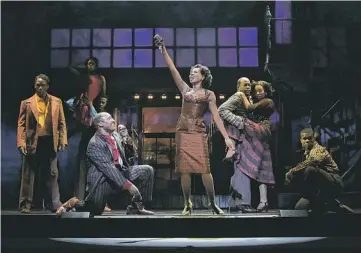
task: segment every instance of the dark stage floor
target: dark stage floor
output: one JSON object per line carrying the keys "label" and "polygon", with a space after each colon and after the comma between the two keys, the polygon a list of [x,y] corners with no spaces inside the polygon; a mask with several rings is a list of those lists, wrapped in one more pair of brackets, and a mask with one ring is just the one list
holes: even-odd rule
{"label": "dark stage floor", "polygon": [[[213,213],[209,210],[197,210],[197,209],[193,211],[191,216],[182,216],[181,214],[182,210],[154,210],[155,215],[144,216],[142,215],[126,215],[126,210],[113,210],[109,213],[105,213],[100,216],[96,216],[93,218],[157,218],[155,219],[164,218],[194,218],[192,217],[201,218],[240,218],[244,217],[251,218],[265,218],[280,217],[280,213],[279,210],[269,210],[268,212],[260,213],[245,214],[239,213],[227,213],[227,210],[224,210],[225,214],[219,216],[211,214]],[[5,210],[1,212],[3,216],[13,215],[32,216],[37,215],[35,216],[51,215],[55,216],[55,214],[48,211],[35,210],[28,214],[23,214],[17,210]]]}
{"label": "dark stage floor", "polygon": [[[84,218],[80,216],[74,218],[57,217],[52,213],[44,211],[34,211],[29,214],[22,214],[18,211],[2,211],[2,217],[3,237],[47,237],[57,237],[62,238],[66,237],[103,238],[144,238],[165,237],[169,238],[184,237],[218,238],[229,237],[264,237],[307,236],[354,236],[361,235],[361,210],[357,209],[355,214],[339,214],[331,213],[321,216],[306,216],[293,211],[283,210],[271,210],[267,213],[244,214],[236,213],[215,216],[208,210],[195,210],[191,216],[181,216],[181,210],[157,210],[155,215],[148,216],[132,215],[126,215],[124,211],[116,211],[92,218]],[[14,228],[27,226],[40,228],[30,233],[26,230]],[[248,229],[232,229],[245,227]]]}
{"label": "dark stage floor", "polygon": [[126,215],[124,210],[117,210],[92,218],[58,218],[52,213],[45,211],[34,211],[29,214],[22,214],[18,211],[10,210],[2,210],[2,247],[5,252],[22,252],[33,248],[37,252],[87,252],[95,253],[114,252],[185,252],[245,252],[290,252],[325,252],[329,253],[347,249],[348,253],[361,251],[361,210],[357,209],[355,214],[340,215],[330,213],[320,217],[288,217],[295,214],[285,210],[271,210],[267,213],[251,214],[232,213],[219,216],[214,215],[208,210],[195,210],[192,216],[180,216],[182,210],[155,210],[156,215],[148,216]]}

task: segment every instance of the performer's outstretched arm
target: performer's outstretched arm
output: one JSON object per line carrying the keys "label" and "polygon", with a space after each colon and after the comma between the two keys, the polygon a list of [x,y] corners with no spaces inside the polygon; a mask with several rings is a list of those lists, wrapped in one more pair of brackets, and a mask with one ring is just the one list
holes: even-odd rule
{"label": "performer's outstretched arm", "polygon": [[105,96],[106,92],[106,80],[104,76],[102,75],[101,74],[102,84],[102,94],[104,94]]}
{"label": "performer's outstretched arm", "polygon": [[74,74],[78,76],[80,76],[80,73],[77,69],[77,67],[85,65],[84,64],[84,62],[79,62],[74,64],[70,66],[69,65],[69,70]]}
{"label": "performer's outstretched arm", "polygon": [[153,38],[155,38],[155,42],[157,46],[161,47],[161,52],[165,61],[169,68],[173,78],[179,90],[182,94],[186,92],[189,87],[182,79],[180,75],[168,53],[164,43],[164,40],[160,41],[160,39],[164,39],[157,35]]}

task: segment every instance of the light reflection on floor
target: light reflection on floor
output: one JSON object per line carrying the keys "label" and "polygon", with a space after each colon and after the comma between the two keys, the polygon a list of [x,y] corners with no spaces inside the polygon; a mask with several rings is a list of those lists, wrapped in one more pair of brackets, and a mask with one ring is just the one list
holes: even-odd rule
{"label": "light reflection on floor", "polygon": [[170,248],[193,247],[240,247],[259,246],[282,245],[310,242],[325,239],[325,237],[287,237],[269,238],[264,238],[49,238],[52,240],[68,243],[90,245],[121,247],[145,247],[164,248],[162,247]]}

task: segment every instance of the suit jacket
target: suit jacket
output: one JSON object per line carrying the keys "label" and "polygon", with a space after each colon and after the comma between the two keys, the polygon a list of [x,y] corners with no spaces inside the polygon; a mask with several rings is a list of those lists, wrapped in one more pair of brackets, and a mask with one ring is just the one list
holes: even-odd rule
{"label": "suit jacket", "polygon": [[[89,195],[92,195],[92,191],[96,189],[98,185],[108,181],[112,187],[116,189],[120,190],[127,181],[127,180],[121,172],[115,165],[114,163],[112,150],[105,137],[101,133],[96,133],[91,139],[88,145],[86,154],[87,158],[87,165],[89,169],[88,171],[87,182],[89,190]],[[121,146],[121,142],[117,135],[113,133],[113,137],[115,138],[121,158],[123,162],[124,169],[128,168],[128,165],[125,158],[124,151]]]}
{"label": "suit jacket", "polygon": [[[39,113],[37,109],[36,94],[29,98],[22,101],[20,107],[20,111],[18,119],[17,138],[17,147],[26,146],[27,150],[29,154],[35,154],[37,146],[38,140],[37,130],[38,124]],[[67,131],[66,124],[62,102],[59,98],[48,94],[48,97],[51,108],[51,112],[52,122],[52,127],[54,150],[56,152],[60,144],[67,145]]]}

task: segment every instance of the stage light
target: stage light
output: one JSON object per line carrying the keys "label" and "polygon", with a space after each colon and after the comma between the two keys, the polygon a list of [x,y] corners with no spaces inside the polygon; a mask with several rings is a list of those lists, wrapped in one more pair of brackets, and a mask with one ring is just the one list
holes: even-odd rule
{"label": "stage light", "polygon": [[132,97],[136,100],[139,100],[140,99],[140,95],[138,94],[136,94]]}
{"label": "stage light", "polygon": [[152,100],[154,98],[152,94],[149,94],[147,98],[150,100]]}
{"label": "stage light", "polygon": [[176,100],[179,100],[181,98],[179,94],[178,93],[175,97]]}
{"label": "stage light", "polygon": [[167,97],[164,93],[161,97],[162,101],[163,100],[167,99]]}
{"label": "stage light", "polygon": [[226,97],[222,94],[220,94],[219,97],[220,100],[224,100],[225,98]]}

